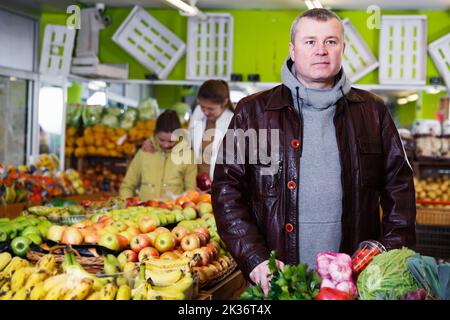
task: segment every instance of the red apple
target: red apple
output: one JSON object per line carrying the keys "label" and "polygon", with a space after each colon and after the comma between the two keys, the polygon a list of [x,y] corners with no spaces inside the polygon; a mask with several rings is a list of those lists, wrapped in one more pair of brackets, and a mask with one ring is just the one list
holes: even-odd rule
{"label": "red apple", "polygon": [[159,227],[155,229],[154,232],[159,233],[166,232],[170,232],[170,230],[168,228],[164,227]]}
{"label": "red apple", "polygon": [[190,233],[192,234],[185,235],[181,240],[180,245],[183,251],[190,251],[195,249],[200,248],[200,240],[198,236],[194,234]]}
{"label": "red apple", "polygon": [[176,242],[175,238],[172,234],[171,232],[161,232],[156,237],[154,245],[157,250],[161,253],[173,250],[176,244]]}
{"label": "red apple", "polygon": [[158,226],[158,224],[156,220],[154,218],[150,217],[146,216],[148,217],[142,217],[139,221],[139,228],[142,233],[146,233],[154,231]]}
{"label": "red apple", "polygon": [[219,253],[219,250],[216,246],[216,245],[211,242],[207,244],[206,247],[210,249],[212,253],[213,257],[212,261],[213,260],[214,260],[218,257]]}
{"label": "red apple", "polygon": [[133,237],[130,243],[130,246],[133,251],[137,253],[139,253],[142,249],[150,246],[150,241],[148,237],[144,234],[140,234],[138,235]]}
{"label": "red apple", "polygon": [[210,258],[210,256],[207,250],[204,250],[204,248],[193,249],[194,257],[195,259],[195,255],[198,254],[200,255],[201,263],[201,265],[205,266],[209,264]]}
{"label": "red apple", "polygon": [[124,250],[122,253],[126,256],[127,260],[128,261],[133,262],[137,262],[138,260],[138,254],[132,250],[128,249],[129,250]]}
{"label": "red apple", "polygon": [[203,191],[208,190],[211,188],[211,180],[208,173],[204,172],[203,172],[199,174],[198,174],[196,178],[197,187],[201,190]]}
{"label": "red apple", "polygon": [[208,239],[206,235],[204,233],[198,232],[193,232],[191,233],[195,235],[199,238],[200,242],[200,247],[206,246],[207,242],[208,244]]}
{"label": "red apple", "polygon": [[188,202],[184,202],[182,205],[183,208],[191,207],[197,211],[198,211],[198,207],[197,206],[194,202],[190,201],[186,201]]}
{"label": "red apple", "polygon": [[206,237],[207,235],[207,242],[209,242],[211,238],[210,232],[209,232],[208,228],[204,227],[198,227],[194,229],[193,232],[198,232],[203,233]]}
{"label": "red apple", "polygon": [[158,207],[159,203],[158,201],[154,200],[149,200],[145,202],[145,206]]}
{"label": "red apple", "polygon": [[182,238],[186,235],[190,233],[189,229],[187,227],[178,225],[180,226],[178,226],[174,227],[171,232],[175,237],[178,243],[180,243]]}
{"label": "red apple", "polygon": [[104,215],[100,217],[97,222],[104,225],[105,226],[106,226],[110,225],[114,223],[114,221],[111,217]]}
{"label": "red apple", "polygon": [[78,245],[82,244],[83,242],[83,237],[79,229],[72,227],[67,227],[64,231],[61,238],[61,242],[65,244]]}
{"label": "red apple", "polygon": [[129,242],[128,238],[120,234],[115,235],[117,236],[119,243],[121,249],[127,248],[129,246]]}
{"label": "red apple", "polygon": [[142,262],[150,257],[157,258],[159,257],[159,253],[158,250],[153,247],[145,247],[139,252],[138,257],[139,262]]}
{"label": "red apple", "polygon": [[169,209],[169,205],[165,202],[163,201],[159,201],[158,203],[158,207],[161,208],[165,209]]}

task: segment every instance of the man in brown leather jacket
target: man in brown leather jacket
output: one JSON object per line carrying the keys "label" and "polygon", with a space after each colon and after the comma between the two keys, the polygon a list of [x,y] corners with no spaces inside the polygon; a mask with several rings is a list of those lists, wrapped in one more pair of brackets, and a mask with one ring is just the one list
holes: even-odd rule
{"label": "man in brown leather jacket", "polygon": [[[216,163],[212,189],[213,205],[219,234],[224,241],[246,277],[261,286],[266,293],[269,286],[267,261],[271,250],[276,250],[277,262],[281,267],[285,264],[308,263],[310,268],[315,268],[315,257],[319,252],[330,251],[352,254],[361,241],[372,239],[380,241],[387,249],[415,245],[415,198],[413,175],[396,128],[386,107],[380,98],[368,92],[352,88],[341,67],[344,48],[342,21],[331,11],[324,9],[313,9],[305,12],[294,21],[291,31],[290,55],[282,69],[283,84],[240,100],[222,144],[222,148]],[[383,212],[380,220],[380,204]]]}

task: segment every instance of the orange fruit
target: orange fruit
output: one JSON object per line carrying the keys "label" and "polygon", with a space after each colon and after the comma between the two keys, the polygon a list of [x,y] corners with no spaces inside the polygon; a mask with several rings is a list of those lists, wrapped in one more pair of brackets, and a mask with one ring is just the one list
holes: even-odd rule
{"label": "orange fruit", "polygon": [[192,202],[197,203],[198,203],[198,201],[200,194],[198,191],[194,190],[188,190],[186,193],[186,195]]}
{"label": "orange fruit", "polygon": [[179,196],[176,200],[174,204],[182,206],[184,202],[188,202],[192,200],[186,196],[184,195]]}
{"label": "orange fruit", "polygon": [[200,194],[198,199],[198,203],[201,202],[206,202],[211,203],[211,195],[208,193],[202,193],[204,194]]}

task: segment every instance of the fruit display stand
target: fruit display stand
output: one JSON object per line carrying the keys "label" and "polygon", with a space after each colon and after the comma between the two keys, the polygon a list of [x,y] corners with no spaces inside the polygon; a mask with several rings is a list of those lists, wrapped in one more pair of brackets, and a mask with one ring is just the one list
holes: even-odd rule
{"label": "fruit display stand", "polygon": [[[20,215],[21,212],[27,208],[33,206],[41,205],[43,203],[37,203],[23,202],[19,203],[4,205],[0,205],[0,217],[14,218]],[[77,203],[87,200],[91,200],[98,199],[102,197],[107,196],[107,194],[102,193],[98,194],[74,195],[68,196],[60,199],[65,200],[71,200]]]}

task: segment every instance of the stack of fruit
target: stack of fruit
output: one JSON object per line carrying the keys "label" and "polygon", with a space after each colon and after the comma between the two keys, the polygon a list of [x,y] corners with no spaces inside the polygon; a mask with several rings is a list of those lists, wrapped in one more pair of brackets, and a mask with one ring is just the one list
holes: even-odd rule
{"label": "stack of fruit", "polygon": [[48,171],[47,167],[41,167],[45,171],[42,171],[34,165],[28,166],[21,166],[17,168],[9,166],[0,170],[0,200],[7,204],[17,203],[25,201],[36,202],[40,202],[47,198],[73,194],[83,194],[85,191],[78,174],[75,170],[70,169],[62,172]]}
{"label": "stack of fruit", "polygon": [[88,193],[94,193],[107,192],[118,193],[121,184],[125,174],[118,172],[112,172],[109,167],[111,167],[102,163],[98,163],[84,169],[82,176],[84,186],[88,189]]}
{"label": "stack of fruit", "polygon": [[444,174],[443,176],[436,178],[429,177],[421,180],[414,178],[415,190],[416,194],[416,198],[419,205],[425,205],[430,208],[450,208],[450,176]]}
{"label": "stack of fruit", "polygon": [[136,152],[136,144],[141,143],[152,134],[155,124],[154,120],[138,121],[136,126],[127,131],[122,128],[112,128],[101,125],[97,125],[85,128],[82,135],[77,138],[76,131],[72,128],[68,128],[67,132],[66,147],[65,151],[67,156],[75,155],[76,157],[93,156],[124,157],[130,157]]}
{"label": "stack of fruit", "polygon": [[29,250],[31,243],[38,245],[42,244],[42,239],[47,236],[47,233],[52,223],[44,217],[38,217],[40,218],[33,217],[21,216],[11,220],[7,218],[0,218],[0,242],[10,241],[8,245],[11,252],[12,252],[17,256],[24,257]]}
{"label": "stack of fruit", "polygon": [[73,253],[66,254],[62,266],[62,273],[59,273],[55,257],[50,254],[46,255],[40,259],[36,266],[31,266],[27,260],[16,257],[12,258],[6,253],[0,254],[0,261],[10,261],[0,265],[0,299],[5,300],[82,300],[87,299],[110,300],[115,299],[118,289],[116,285],[111,278],[103,279],[97,277],[85,271],[81,265],[75,259]]}

